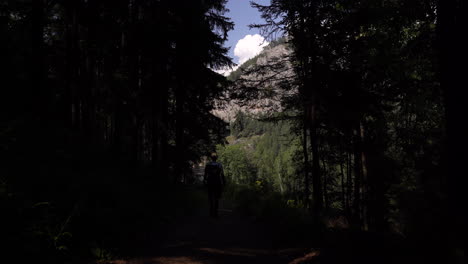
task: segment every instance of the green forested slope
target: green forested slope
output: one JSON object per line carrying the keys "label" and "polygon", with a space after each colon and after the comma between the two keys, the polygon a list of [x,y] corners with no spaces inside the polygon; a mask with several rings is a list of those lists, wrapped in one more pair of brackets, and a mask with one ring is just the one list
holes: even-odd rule
{"label": "green forested slope", "polygon": [[236,184],[261,186],[264,191],[273,192],[277,192],[289,196],[294,196],[299,194],[298,192],[302,183],[302,179],[297,176],[301,171],[300,161],[298,156],[300,149],[300,139],[296,134],[292,132],[292,124],[288,121],[269,122],[255,119],[242,112],[239,112],[236,119],[231,125],[231,134],[228,138],[229,144],[224,146],[218,145],[217,149],[220,155],[221,160],[224,165],[226,175],[231,182]]}

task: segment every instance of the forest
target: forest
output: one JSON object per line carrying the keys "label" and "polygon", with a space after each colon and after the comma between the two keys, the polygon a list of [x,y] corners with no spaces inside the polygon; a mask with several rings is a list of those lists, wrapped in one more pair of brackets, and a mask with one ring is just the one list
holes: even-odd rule
{"label": "forest", "polygon": [[[264,23],[252,24],[270,43],[263,53],[249,60],[226,77],[216,71],[236,67],[225,44],[235,25],[228,15],[227,0],[1,0],[0,5],[0,174],[1,236],[5,244],[2,256],[9,263],[306,263],[466,263],[466,165],[468,161],[464,77],[466,66],[466,1],[460,0],[321,0],[271,0],[267,6],[251,1],[251,7],[259,11]],[[219,219],[208,217],[206,187],[194,177],[214,151],[218,154],[227,182],[221,201]],[[219,108],[219,101],[244,106],[229,122],[212,113]],[[285,52],[267,55],[276,48]]]}

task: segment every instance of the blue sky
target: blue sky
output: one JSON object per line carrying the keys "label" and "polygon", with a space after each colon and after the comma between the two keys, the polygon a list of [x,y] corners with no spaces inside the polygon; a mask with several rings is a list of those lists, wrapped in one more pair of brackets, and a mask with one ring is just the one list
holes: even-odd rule
{"label": "blue sky", "polygon": [[[227,6],[230,12],[225,14],[228,18],[229,16],[235,24],[235,29],[229,32],[228,41],[225,42],[225,46],[230,47],[229,55],[233,58],[235,63],[239,63],[239,57],[234,55],[234,50],[239,40],[243,39],[247,35],[252,35],[259,34],[257,29],[249,29],[248,24],[262,23],[265,22],[261,19],[260,14],[256,9],[250,6],[250,0],[229,0]],[[250,38],[243,43],[244,48],[246,45],[255,46],[259,45],[254,43],[257,41],[258,43],[259,38]],[[267,5],[270,3],[270,0],[255,0],[256,3]]]}

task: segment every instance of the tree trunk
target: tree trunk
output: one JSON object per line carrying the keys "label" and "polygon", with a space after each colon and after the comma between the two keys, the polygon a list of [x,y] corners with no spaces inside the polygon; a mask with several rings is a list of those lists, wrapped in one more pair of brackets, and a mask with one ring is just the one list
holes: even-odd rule
{"label": "tree trunk", "polygon": [[132,133],[130,145],[130,162],[135,167],[138,163],[139,139],[139,134],[141,123],[140,113],[138,111],[138,106],[139,98],[134,95],[141,92],[140,88],[141,81],[139,73],[142,71],[141,66],[140,53],[141,55],[141,32],[139,32],[137,11],[139,7],[136,1],[130,0],[128,5],[129,25],[129,30],[128,34],[127,47],[129,79],[129,99],[131,107],[130,121],[132,125]]}
{"label": "tree trunk", "polygon": [[[344,170],[343,159],[340,159],[340,167],[341,185],[341,196],[343,212],[346,212],[347,210],[346,192],[345,187],[345,182],[344,177],[345,179]],[[339,154],[343,155],[344,154],[343,151]]]}
{"label": "tree trunk", "polygon": [[309,163],[308,146],[307,142],[308,134],[307,124],[308,118],[308,108],[305,104],[304,109],[304,117],[303,124],[302,129],[303,127],[303,137],[302,146],[304,161],[304,204],[306,208],[310,208],[310,199],[309,201],[310,192],[309,185],[310,187],[309,178],[309,173],[310,167]]}
{"label": "tree trunk", "polygon": [[352,173],[352,158],[351,149],[349,148],[347,152],[347,167],[346,165],[347,171],[346,169],[347,177],[347,197],[346,202],[347,202],[346,206],[347,210],[347,216],[350,221],[352,216],[351,209],[351,203],[353,202],[352,198],[353,192],[352,193],[353,188]]}
{"label": "tree trunk", "polygon": [[364,137],[364,133],[365,133],[363,124],[364,123],[360,122],[359,129],[359,137],[360,137],[359,141],[361,146],[360,149],[360,161],[362,176],[362,187],[361,194],[363,199],[362,210],[362,214],[361,218],[363,222],[363,228],[366,232],[367,231],[369,230],[368,221],[368,209],[370,201],[369,202],[368,180],[368,173],[367,162],[364,145],[365,140]]}
{"label": "tree trunk", "polygon": [[79,93],[79,77],[80,73],[79,68],[80,58],[79,37],[78,14],[78,0],[73,0],[68,4],[69,16],[70,20],[69,29],[70,34],[68,40],[70,52],[69,59],[69,79],[69,89],[70,119],[71,127],[74,131],[78,131],[81,126],[80,104]]}
{"label": "tree trunk", "polygon": [[322,168],[321,173],[323,177],[323,191],[324,207],[327,211],[329,207],[329,197],[327,189],[328,187],[328,177],[327,173],[328,173],[325,160],[324,158],[321,159],[322,163]]}
{"label": "tree trunk", "polygon": [[184,88],[184,82],[180,79],[184,78],[180,74],[179,77],[178,84],[176,90],[176,123],[175,134],[176,138],[175,142],[176,146],[175,163],[175,180],[183,181],[183,175],[184,171],[183,167],[185,162],[184,147],[184,128],[185,124],[184,115],[185,93]]}
{"label": "tree trunk", "polygon": [[320,215],[323,206],[322,181],[320,171],[320,161],[318,145],[317,125],[316,108],[316,104],[313,104],[310,109],[310,137],[312,153],[312,176],[313,192],[314,206],[313,210],[316,215]]}
{"label": "tree trunk", "polygon": [[167,83],[166,61],[165,61],[164,57],[159,57],[156,67],[158,68],[157,74],[153,75],[154,83],[153,99],[152,112],[152,161],[153,167],[157,176],[167,175],[168,171],[168,162],[167,158],[168,152],[168,138],[167,134],[168,126],[168,99],[169,93]]}
{"label": "tree trunk", "polygon": [[361,215],[362,203],[361,205],[362,199],[361,195],[362,191],[362,175],[361,156],[360,151],[361,145],[360,138],[358,130],[355,130],[354,137],[354,155],[353,153],[354,159],[354,186],[353,209],[353,224],[357,227],[361,228],[361,219],[362,221]]}
{"label": "tree trunk", "polygon": [[31,77],[31,94],[32,96],[30,104],[31,108],[30,111],[39,115],[39,118],[43,121],[47,120],[46,116],[48,111],[49,103],[49,93],[45,84],[45,77],[44,44],[44,0],[33,0],[32,3],[31,15],[32,31],[32,40]]}
{"label": "tree trunk", "polygon": [[440,63],[440,80],[444,98],[446,123],[447,145],[444,156],[447,175],[441,180],[446,197],[444,211],[444,219],[448,220],[444,224],[449,230],[439,230],[448,237],[442,237],[440,241],[447,241],[448,253],[451,258],[448,262],[459,263],[466,263],[468,252],[465,241],[467,234],[467,220],[466,193],[467,179],[462,172],[466,170],[465,166],[468,162],[468,141],[466,136],[468,132],[467,127],[462,120],[466,119],[466,91],[461,88],[466,81],[465,73],[467,57],[466,48],[468,44],[466,38],[460,32],[464,32],[467,18],[466,1],[452,0],[438,0],[438,15],[437,21],[438,47]]}
{"label": "tree trunk", "polygon": [[97,53],[96,51],[97,33],[95,25],[99,23],[98,5],[95,1],[88,2],[87,15],[88,18],[86,26],[87,30],[87,48],[84,54],[86,80],[85,84],[82,88],[84,91],[84,99],[85,104],[84,117],[84,128],[90,144],[94,145],[98,144],[99,140],[97,118],[96,114],[97,110],[97,103],[96,99],[97,87],[97,78],[98,80],[97,71]]}
{"label": "tree trunk", "polygon": [[[152,163],[155,173],[159,177],[168,174],[168,121],[169,111],[168,107],[169,93],[169,81],[167,68],[168,64],[167,54],[168,50],[168,41],[165,34],[166,28],[164,23],[158,23],[155,29],[159,37],[155,40],[156,42],[154,46],[158,48],[150,50],[154,56],[152,64],[153,72],[153,87],[151,87],[151,91],[153,100],[152,108]],[[161,1],[154,6],[158,21],[168,21],[167,1]]]}
{"label": "tree trunk", "polygon": [[278,176],[280,188],[280,193],[283,194],[284,192],[282,180],[281,174],[282,173],[278,172]]}

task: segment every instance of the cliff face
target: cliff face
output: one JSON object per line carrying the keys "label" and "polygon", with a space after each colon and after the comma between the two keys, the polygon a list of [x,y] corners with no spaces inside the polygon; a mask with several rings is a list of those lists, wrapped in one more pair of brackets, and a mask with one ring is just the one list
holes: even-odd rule
{"label": "cliff face", "polygon": [[227,122],[233,122],[236,114],[241,111],[249,115],[264,115],[281,111],[282,109],[281,102],[284,96],[289,96],[295,93],[292,83],[294,79],[294,72],[289,59],[292,51],[284,41],[271,42],[259,55],[249,60],[242,65],[235,71],[230,74],[227,78],[233,81],[233,85],[225,95],[223,99],[220,99],[215,102],[215,109],[211,113]]}

